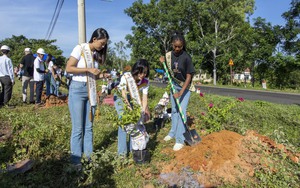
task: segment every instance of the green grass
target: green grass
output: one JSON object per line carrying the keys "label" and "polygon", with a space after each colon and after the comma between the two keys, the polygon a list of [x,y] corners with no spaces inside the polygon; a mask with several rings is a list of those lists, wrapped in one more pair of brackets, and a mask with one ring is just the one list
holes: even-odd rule
{"label": "green grass", "polygon": [[[168,187],[159,182],[157,178],[159,176],[161,167],[158,165],[162,162],[169,161],[173,157],[160,152],[167,147],[172,147],[167,143],[161,142],[170,127],[170,123],[167,123],[165,128],[156,133],[154,131],[153,122],[147,123],[147,129],[151,136],[148,148],[151,155],[151,162],[144,165],[135,165],[131,157],[124,159],[118,157],[116,153],[117,149],[117,129],[110,120],[112,116],[116,116],[115,108],[108,106],[101,106],[100,117],[97,117],[94,123],[94,146],[95,152],[92,163],[88,164],[84,161],[84,170],[82,174],[72,171],[69,165],[69,142],[71,131],[71,124],[68,106],[34,109],[34,105],[22,105],[21,100],[21,88],[19,81],[14,87],[14,93],[11,103],[18,106],[14,109],[1,108],[0,113],[0,128],[7,126],[13,131],[12,137],[8,140],[0,142],[0,163],[3,170],[6,165],[28,158],[35,161],[33,168],[29,171],[23,174],[0,173],[0,187],[142,187],[148,184],[158,187]],[[240,102],[234,98],[211,95],[206,95],[202,98],[194,92],[191,97],[188,110],[195,119],[198,130],[204,129],[212,132],[225,129],[244,134],[248,130],[255,130],[259,133],[267,136],[279,143],[283,143],[294,152],[300,152],[300,107],[296,105],[282,105],[259,101],[248,101]],[[258,166],[255,172],[254,181],[248,183],[246,187],[295,187],[299,185],[299,164],[292,163],[282,152],[264,156],[275,162],[276,168],[280,170],[275,173],[265,168]],[[150,110],[152,110],[163,94],[161,88],[150,87]],[[214,111],[208,107],[209,102],[214,105]],[[234,187],[231,185],[223,184],[219,187]],[[147,176],[144,172],[149,172],[151,176]],[[206,115],[205,119],[202,114]]]}

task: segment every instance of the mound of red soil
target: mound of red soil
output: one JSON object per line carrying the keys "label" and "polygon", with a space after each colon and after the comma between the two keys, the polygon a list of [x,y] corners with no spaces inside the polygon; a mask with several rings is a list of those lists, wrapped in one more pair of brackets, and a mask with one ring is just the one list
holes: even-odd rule
{"label": "mound of red soil", "polygon": [[[294,155],[292,154],[281,145],[277,145],[274,141],[264,136],[258,134],[253,131],[250,131],[244,136],[234,132],[224,130],[222,131],[213,133],[202,137],[202,141],[193,146],[187,146],[179,151],[175,152],[170,148],[166,148],[163,152],[169,155],[173,155],[175,157],[166,164],[162,165],[162,174],[172,173],[174,172],[179,173],[183,168],[188,167],[195,171],[200,172],[197,179],[200,184],[207,186],[216,186],[221,182],[235,183],[241,180],[251,179],[254,174],[254,170],[257,165],[261,165],[262,161],[261,162],[262,153],[261,149],[266,150],[263,152],[268,152],[268,148],[273,149],[275,148],[280,149],[287,153],[293,161],[298,162],[300,154]],[[263,144],[265,147],[258,146]]]}
{"label": "mound of red soil", "polygon": [[42,96],[42,100],[45,104],[45,106],[46,108],[54,106],[58,106],[67,105],[68,103],[68,97],[65,95],[60,96],[52,95],[51,95],[47,97],[44,92]]}

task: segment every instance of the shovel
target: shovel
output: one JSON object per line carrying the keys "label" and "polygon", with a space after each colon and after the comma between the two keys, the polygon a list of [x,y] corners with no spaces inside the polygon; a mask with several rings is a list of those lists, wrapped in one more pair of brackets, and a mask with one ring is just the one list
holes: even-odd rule
{"label": "shovel", "polygon": [[[188,126],[186,124],[187,121],[183,113],[183,111],[181,107],[180,102],[178,98],[175,98],[176,102],[178,108],[182,119],[186,130],[187,131],[183,134],[185,138],[185,142],[189,145],[191,146],[201,141],[201,139],[199,135],[198,134],[195,129],[190,130]],[[172,93],[174,94],[176,92],[171,78],[165,63],[164,61],[163,65],[170,84],[171,85]]]}

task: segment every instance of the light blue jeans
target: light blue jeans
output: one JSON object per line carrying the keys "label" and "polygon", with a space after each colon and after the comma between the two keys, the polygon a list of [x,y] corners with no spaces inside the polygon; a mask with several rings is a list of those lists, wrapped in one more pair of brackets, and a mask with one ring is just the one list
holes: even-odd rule
{"label": "light blue jeans", "polygon": [[[129,140],[127,143],[127,134],[124,129],[122,129],[119,125],[118,130],[118,155],[127,155],[129,149],[130,152],[132,150],[130,134],[129,136]],[[122,118],[120,114],[124,111],[124,104],[121,98],[115,94],[114,97],[114,105],[117,112],[119,116],[119,118]],[[128,96],[129,101],[130,101],[130,97]]]}
{"label": "light blue jeans", "polygon": [[[91,109],[88,97],[87,83],[85,82],[72,81],[69,90],[69,94],[68,103],[71,117],[72,125],[72,130],[70,142],[71,150],[71,162],[74,164],[79,164],[81,159],[82,155],[84,155],[89,158],[93,151],[93,123],[95,112],[95,106]],[[92,109],[92,120],[89,119],[89,114]]]}
{"label": "light blue jeans", "polygon": [[59,81],[56,81],[52,75],[51,74],[50,89],[50,93],[55,95],[58,96],[59,90]]}
{"label": "light blue jeans", "polygon": [[[177,143],[184,144],[184,143],[185,137],[184,139],[183,132],[184,134],[186,130],[186,126],[184,124],[180,114],[179,109],[176,102],[175,98],[173,97],[173,93],[171,92],[170,96],[172,109],[171,116],[171,128],[168,134],[170,137],[175,138],[176,142]],[[186,112],[191,93],[189,90],[185,90],[183,94],[179,99],[182,110],[185,117],[187,119]],[[180,91],[182,87],[177,84],[173,82],[174,87],[177,93],[178,92]]]}
{"label": "light blue jeans", "polygon": [[46,73],[45,76],[46,91],[46,96],[50,96],[48,95],[52,94],[51,84],[51,80],[52,74],[50,73]]}

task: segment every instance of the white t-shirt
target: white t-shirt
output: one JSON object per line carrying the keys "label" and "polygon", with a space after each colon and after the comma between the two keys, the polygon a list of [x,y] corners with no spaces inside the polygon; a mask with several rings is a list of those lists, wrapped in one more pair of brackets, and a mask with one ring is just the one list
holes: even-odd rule
{"label": "white t-shirt", "polygon": [[[148,94],[149,86],[149,80],[146,78],[144,78],[144,79],[137,83],[137,86],[139,90],[140,91],[144,94],[146,95]],[[125,77],[124,74],[121,78],[120,83],[118,86],[118,89],[122,91],[124,89],[128,90],[127,89],[127,82]]]}
{"label": "white t-shirt", "polygon": [[53,62],[51,60],[48,65],[48,69],[47,67],[48,70],[48,73],[52,73]]}
{"label": "white t-shirt", "polygon": [[[71,56],[77,59],[77,61],[78,59],[77,68],[85,68],[86,66],[85,60],[83,54],[82,55],[82,50],[80,45],[76,45],[71,54]],[[87,82],[87,78],[85,73],[80,73],[82,74],[73,74],[72,80],[78,81],[81,82]],[[99,66],[97,62],[94,62],[94,67],[96,68],[100,67]],[[83,45],[87,45],[89,49],[89,45],[88,43],[84,43]]]}
{"label": "white t-shirt", "polygon": [[37,69],[38,67],[41,71],[45,71],[44,61],[42,60],[37,56],[34,61],[34,76],[33,74],[34,81],[43,81],[44,79],[44,73],[41,73],[37,72],[36,68]]}

